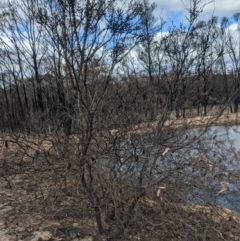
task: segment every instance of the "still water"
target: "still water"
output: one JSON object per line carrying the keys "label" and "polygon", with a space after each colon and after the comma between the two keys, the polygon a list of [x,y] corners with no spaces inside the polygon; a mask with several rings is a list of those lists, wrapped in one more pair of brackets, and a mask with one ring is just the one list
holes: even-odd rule
{"label": "still water", "polygon": [[[237,212],[240,212],[240,126],[233,126],[229,127],[219,126],[210,127],[209,130],[199,138],[198,149],[196,145],[189,151],[191,158],[195,158],[202,159],[202,161],[205,166],[197,166],[193,171],[192,167],[187,168],[185,175],[189,173],[192,178],[191,181],[194,181],[194,170],[195,172],[195,181],[198,179],[196,183],[202,183],[194,188],[188,193],[184,195],[188,201],[193,203],[200,204],[211,203],[209,204],[225,207]],[[190,135],[192,134],[196,135],[202,130],[196,129],[191,131]],[[175,155],[182,155],[183,149]],[[187,178],[185,178],[185,179],[187,183]]]}
{"label": "still water", "polygon": [[207,129],[197,128],[185,131],[174,131],[173,135],[169,137],[170,133],[165,133],[165,138],[162,132],[138,137],[129,138],[120,143],[117,154],[115,154],[115,158],[104,156],[99,168],[103,168],[107,170],[111,173],[115,173],[115,178],[124,179],[133,184],[139,185],[141,179],[141,186],[148,187],[148,183],[152,181],[153,193],[156,186],[163,185],[167,188],[164,191],[166,195],[174,200],[184,200],[190,203],[205,205],[214,205],[228,208],[232,210],[240,213],[240,126],[233,126],[229,127],[219,126],[214,126]]}

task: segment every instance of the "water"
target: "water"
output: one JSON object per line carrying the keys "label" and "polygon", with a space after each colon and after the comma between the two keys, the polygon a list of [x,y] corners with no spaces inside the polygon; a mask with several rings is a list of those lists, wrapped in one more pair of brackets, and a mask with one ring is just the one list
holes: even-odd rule
{"label": "water", "polygon": [[[196,146],[192,149],[190,155],[192,158],[197,155],[201,155],[202,161],[205,166],[197,168],[189,167],[185,174],[186,175],[190,174],[191,180],[198,178],[202,185],[197,185],[197,187],[193,188],[190,193],[185,194],[186,199],[190,202],[197,204],[203,204],[210,203],[211,205],[215,205],[225,207],[240,213],[240,126],[236,126],[228,127],[220,126],[218,127],[212,127],[199,139],[199,152]],[[192,132],[200,132],[201,130],[196,129]],[[187,183],[187,178],[185,178],[185,179]]]}
{"label": "water", "polygon": [[208,204],[225,207],[240,213],[240,126],[225,127],[223,126],[214,126],[205,131],[201,128],[197,128],[178,133],[174,132],[172,136],[167,136],[172,134],[167,132],[165,136],[157,136],[156,133],[142,137],[137,136],[127,139],[119,144],[115,151],[114,155],[103,157],[101,164],[101,168],[108,169],[110,173],[120,180],[130,182],[137,187],[141,179],[141,185],[147,187],[150,181],[157,187],[157,185],[166,185],[165,193],[168,193],[169,198],[188,201],[190,203],[205,205]]}
{"label": "water", "polygon": [[[171,177],[166,180],[175,179],[175,190],[177,189],[181,198],[191,203],[204,205],[209,204],[228,208],[232,210],[240,213],[240,126],[225,127],[223,126],[213,126],[206,131],[201,128],[197,128],[180,133],[170,140],[168,144],[171,149],[166,155],[159,155],[156,163],[158,167],[153,173],[156,179],[164,179],[164,176],[171,175]],[[159,154],[158,148],[152,148],[152,155],[155,156]],[[168,186],[167,181],[165,184]]]}

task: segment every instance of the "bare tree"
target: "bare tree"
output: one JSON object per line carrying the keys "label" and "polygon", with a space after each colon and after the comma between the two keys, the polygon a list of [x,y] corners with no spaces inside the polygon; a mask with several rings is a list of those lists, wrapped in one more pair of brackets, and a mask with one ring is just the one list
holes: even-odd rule
{"label": "bare tree", "polygon": [[[145,1],[86,0],[40,0],[36,6],[32,0],[24,0],[22,4],[18,2],[10,4],[8,10],[4,11],[6,24],[0,29],[9,41],[13,35],[13,45],[2,38],[6,52],[1,57],[1,63],[6,59],[11,63],[10,68],[19,70],[14,87],[6,72],[8,65],[3,65],[1,94],[5,104],[0,106],[0,112],[10,109],[12,114],[17,108],[17,100],[28,107],[27,111],[30,134],[23,128],[10,134],[4,133],[4,140],[3,154],[0,158],[5,183],[14,190],[18,180],[11,181],[8,176],[11,171],[11,176],[23,175],[26,187],[26,192],[45,215],[53,209],[60,223],[72,212],[86,223],[94,218],[98,232],[91,230],[97,239],[112,240],[126,236],[134,238],[134,234],[127,234],[140,227],[144,235],[151,229],[150,234],[162,234],[164,238],[192,240],[203,238],[201,230],[207,218],[203,214],[199,214],[200,222],[189,207],[198,204],[203,207],[215,205],[216,194],[223,194],[217,189],[225,179],[217,177],[223,173],[218,168],[218,160],[227,156],[225,152],[225,140],[216,140],[216,133],[209,128],[222,112],[216,112],[214,116],[192,119],[186,119],[186,109],[187,101],[192,98],[196,83],[199,83],[199,94],[204,100],[205,115],[207,112],[207,99],[209,88],[209,77],[213,66],[222,53],[222,48],[210,48],[214,42],[215,18],[201,25],[198,21],[199,15],[203,9],[197,0],[193,0],[189,9],[188,26],[182,24],[178,27],[171,25],[168,33],[155,42],[159,28],[155,28],[152,13],[154,6]],[[205,238],[222,238],[219,225],[211,221],[215,231],[207,228]],[[130,54],[140,49],[147,51],[132,59],[128,62]],[[141,62],[144,68],[140,73],[132,66]],[[174,222],[179,233],[169,234]],[[67,228],[57,228],[68,238]],[[65,207],[67,211],[63,216],[59,214]],[[159,106],[159,97],[163,92],[162,102]],[[221,152],[217,152],[214,145],[220,148]],[[173,118],[173,110],[177,118]],[[29,182],[29,176],[34,179]],[[205,36],[207,30],[209,35]]]}
{"label": "bare tree", "polygon": [[229,28],[226,38],[226,46],[227,50],[226,51],[227,55],[230,59],[232,64],[231,69],[232,79],[233,79],[235,95],[234,100],[234,111],[235,113],[238,112],[239,96],[239,51],[239,44],[238,40],[239,30],[239,15],[237,12],[233,17],[236,22],[237,26],[237,29],[235,33],[233,33]]}

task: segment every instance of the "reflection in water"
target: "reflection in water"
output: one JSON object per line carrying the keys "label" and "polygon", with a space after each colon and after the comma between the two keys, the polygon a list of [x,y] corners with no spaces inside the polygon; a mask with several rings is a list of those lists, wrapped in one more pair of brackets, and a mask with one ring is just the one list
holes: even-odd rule
{"label": "reflection in water", "polygon": [[120,142],[119,147],[115,148],[113,157],[103,156],[98,168],[109,170],[109,175],[114,175],[114,178],[123,181],[129,182],[137,187],[148,187],[152,187],[155,193],[156,189],[159,196],[165,195],[170,201],[179,202],[184,200],[190,203],[199,204],[203,205],[208,204],[226,207],[235,211],[240,212],[240,126],[226,127],[221,126],[219,127],[212,127],[206,132],[200,128],[197,128],[178,133],[175,129],[174,135],[169,138],[165,138],[162,142],[161,137],[157,138],[152,134],[135,138],[132,137]]}
{"label": "reflection in water", "polygon": [[[187,169],[185,175],[191,175],[191,182],[196,178],[198,181],[196,187],[190,190],[185,196],[189,202],[200,204],[209,203],[213,205],[223,206],[240,213],[240,126],[224,127],[220,126],[218,127],[211,127],[208,132],[201,137],[199,149],[198,152],[196,147],[191,150],[191,158],[194,160],[193,165]],[[197,129],[192,132],[198,131]],[[198,155],[200,151],[201,155]],[[181,156],[181,153],[177,154]],[[205,160],[203,153],[205,154]],[[198,184],[200,180],[201,184]]]}

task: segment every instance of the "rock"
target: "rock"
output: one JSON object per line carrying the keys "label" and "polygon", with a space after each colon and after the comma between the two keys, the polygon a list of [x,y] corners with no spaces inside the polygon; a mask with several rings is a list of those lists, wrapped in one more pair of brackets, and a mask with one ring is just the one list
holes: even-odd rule
{"label": "rock", "polygon": [[78,223],[73,223],[72,227],[73,226],[75,228],[79,227],[81,225]]}
{"label": "rock", "polygon": [[52,234],[50,232],[46,231],[43,231],[39,232],[41,231],[37,231],[33,233],[34,235],[33,239],[30,240],[33,241],[41,241],[39,240],[43,241],[47,241],[51,239],[52,238]]}

